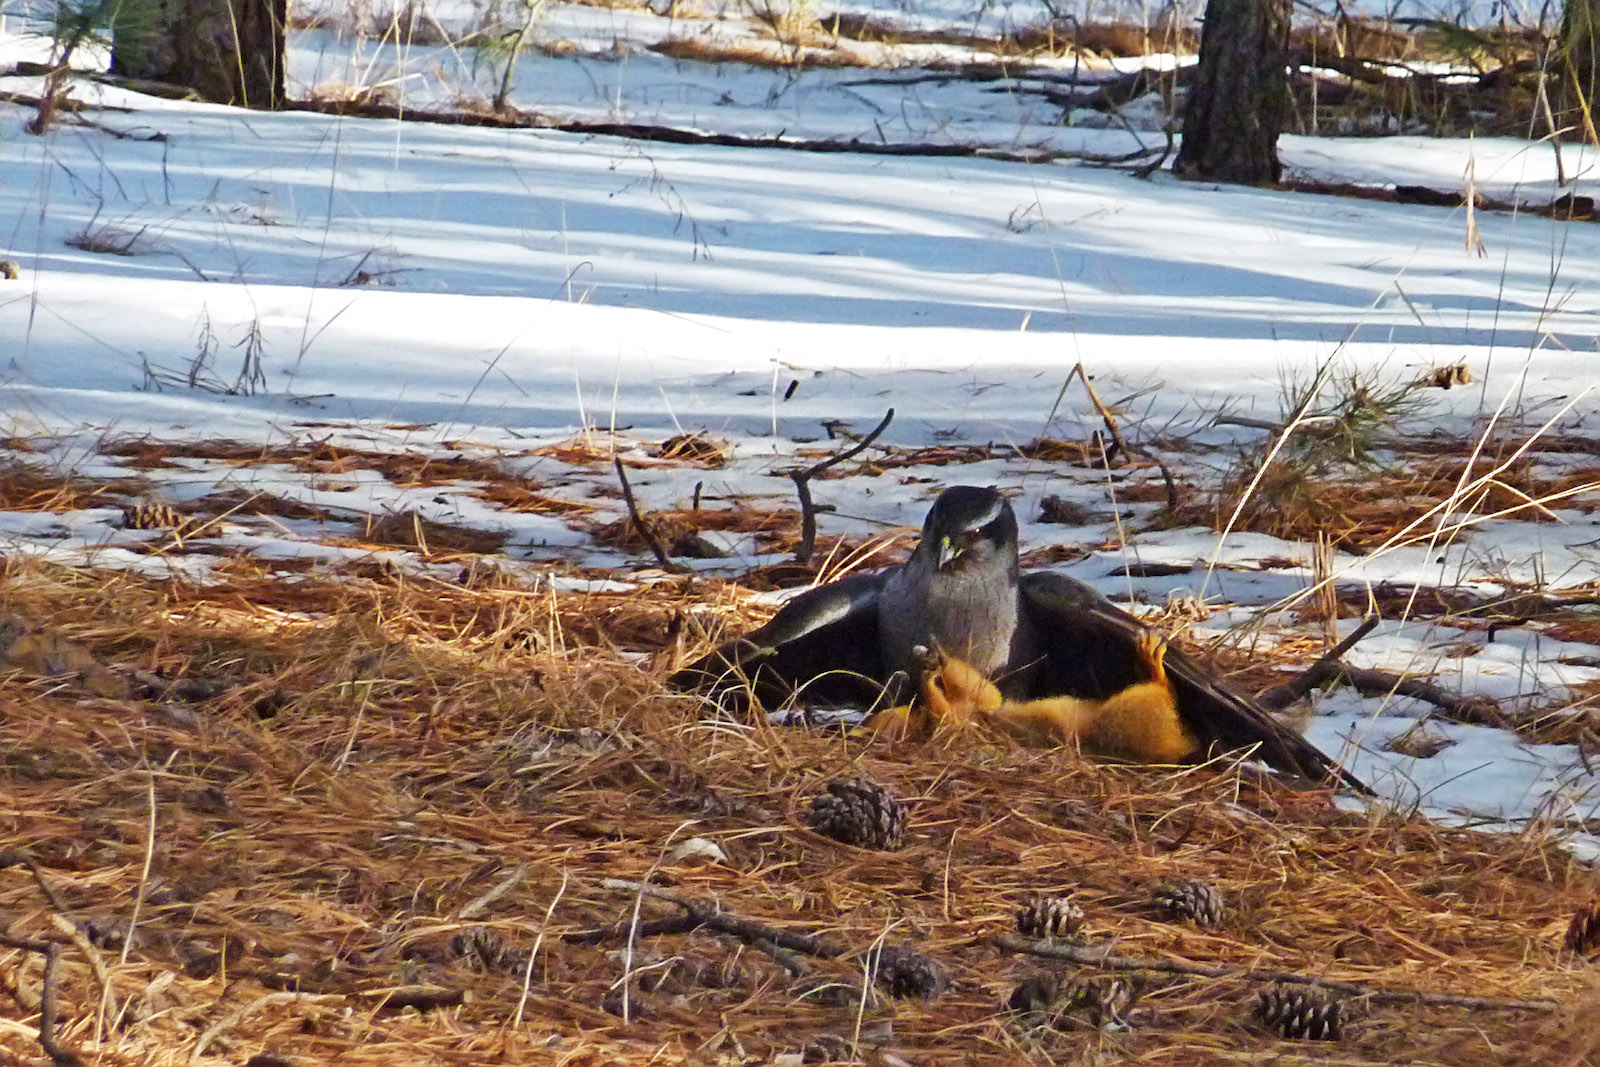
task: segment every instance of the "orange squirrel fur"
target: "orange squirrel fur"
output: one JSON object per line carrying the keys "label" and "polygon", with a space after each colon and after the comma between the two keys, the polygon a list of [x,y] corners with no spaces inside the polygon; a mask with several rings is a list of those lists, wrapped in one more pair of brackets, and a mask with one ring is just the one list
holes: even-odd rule
{"label": "orange squirrel fur", "polygon": [[1133,685],[1102,701],[1065,696],[1007,703],[989,679],[965,661],[935,650],[922,676],[913,702],[871,715],[863,727],[875,733],[911,740],[923,740],[977,726],[1030,745],[1077,744],[1091,752],[1144,762],[1175,763],[1194,755],[1203,747],[1179,716],[1175,694],[1164,669],[1165,643],[1159,635],[1147,632],[1139,638],[1138,652],[1148,680]]}

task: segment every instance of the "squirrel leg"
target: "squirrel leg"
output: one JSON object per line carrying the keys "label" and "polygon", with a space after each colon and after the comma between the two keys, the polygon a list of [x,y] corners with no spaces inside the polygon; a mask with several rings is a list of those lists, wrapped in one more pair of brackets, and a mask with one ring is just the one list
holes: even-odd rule
{"label": "squirrel leg", "polygon": [[1167,643],[1160,635],[1146,630],[1137,638],[1136,653],[1148,680],[1129,687],[1112,696],[1101,705],[1093,731],[1086,739],[1087,746],[1106,754],[1148,762],[1176,763],[1194,755],[1201,747],[1199,740],[1183,721],[1179,712],[1176,695],[1164,666]]}

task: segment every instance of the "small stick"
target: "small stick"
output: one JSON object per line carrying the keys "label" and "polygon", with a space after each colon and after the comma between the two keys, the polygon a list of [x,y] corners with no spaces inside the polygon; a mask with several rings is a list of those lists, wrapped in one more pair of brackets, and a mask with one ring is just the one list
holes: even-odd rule
{"label": "small stick", "polygon": [[[80,929],[70,920],[59,914],[51,914],[51,920],[56,929],[70,939],[89,964],[101,986],[101,1012],[97,1027],[103,1023],[106,1007],[120,1012],[112,987],[111,977],[99,952]],[[133,938],[131,925],[125,939],[125,944]]]}
{"label": "small stick", "polygon": [[39,1003],[40,1020],[38,1042],[56,1067],[82,1067],[83,1061],[80,1056],[60,1044],[56,1035],[57,1023],[57,980],[60,946],[54,942],[18,937],[0,933],[0,945],[45,956],[45,964]]}
{"label": "small stick", "polygon": [[1224,964],[1201,964],[1188,961],[1115,955],[1109,948],[1039,941],[1011,934],[999,934],[992,939],[997,946],[1008,951],[1122,971],[1143,970],[1217,978],[1238,978],[1256,981],[1311,985],[1364,997],[1376,1002],[1393,1003],[1412,1003],[1496,1010],[1559,1011],[1563,1006],[1552,1000],[1529,1000],[1375,988],[1354,982],[1330,979],[1292,971]]}
{"label": "small stick", "polygon": [[792,977],[803,977],[812,969],[800,955],[771,941],[757,940],[749,943],[754,947],[765,953],[778,964]]}
{"label": "small stick", "polygon": [[638,893],[669,902],[683,909],[694,923],[738,938],[756,947],[763,947],[763,943],[821,958],[835,958],[845,954],[845,948],[813,935],[800,934],[774,927],[753,919],[721,911],[717,902],[689,896],[637,881],[609,877],[600,880],[603,887]]}
{"label": "small stick", "polygon": [[1283,426],[1279,423],[1240,415],[1220,414],[1213,419],[1212,426],[1223,426],[1228,425],[1260,430],[1275,433],[1282,432]]}
{"label": "small stick", "polygon": [[56,1033],[58,1019],[57,1006],[57,983],[60,946],[50,942],[47,948],[45,970],[42,984],[39,1044],[50,1057],[55,1067],[81,1067],[83,1060],[75,1053],[60,1045]]}
{"label": "small stick", "polygon": [[1468,723],[1506,726],[1508,721],[1492,698],[1466,695],[1447,690],[1424,678],[1373,669],[1355,668],[1340,663],[1337,677],[1366,695],[1386,695],[1393,694],[1410,697],[1432,704],[1453,720]]}
{"label": "small stick", "polygon": [[802,532],[801,543],[795,553],[795,563],[802,565],[807,564],[815,548],[816,528],[816,514],[809,488],[809,481],[834,466],[859,454],[872,444],[887,428],[895,414],[895,409],[891,407],[876,427],[847,450],[802,470],[792,471],[788,474],[795,483],[802,513]]}
{"label": "small stick", "polygon": [[350,995],[365,1000],[376,1001],[376,1010],[392,1012],[407,1008],[425,1011],[461,1005],[468,1000],[467,990],[424,984],[358,991]]}
{"label": "small stick", "polygon": [[614,456],[615,469],[620,481],[631,522],[635,530],[645,542],[661,567],[672,573],[688,573],[689,569],[671,559],[662,543],[654,531],[643,518],[639,509],[620,456]]}
{"label": "small stick", "polygon": [[[1130,456],[1138,454],[1127,445],[1113,417],[1099,398],[1081,362],[1076,364],[1073,371],[1084,384],[1087,394],[1100,416],[1118,452]],[[1109,467],[1109,456],[1106,463]]]}
{"label": "small stick", "polygon": [[33,876],[41,892],[54,910],[59,913],[68,914],[71,910],[45,879],[42,871],[37,863],[32,857],[25,854],[20,854],[19,858]]}
{"label": "small stick", "polygon": [[623,921],[601,928],[569,932],[561,935],[561,940],[569,944],[592,945],[627,936],[632,932],[635,937],[648,937],[687,933],[701,925],[693,916],[685,915],[668,919],[644,921],[637,923]]}
{"label": "small stick", "polygon": [[1382,619],[1375,614],[1367,617],[1359,626],[1313,663],[1288,681],[1268,689],[1257,696],[1257,701],[1270,710],[1280,710],[1307,696],[1311,691],[1337,678],[1344,666],[1338,660],[1373,630]]}

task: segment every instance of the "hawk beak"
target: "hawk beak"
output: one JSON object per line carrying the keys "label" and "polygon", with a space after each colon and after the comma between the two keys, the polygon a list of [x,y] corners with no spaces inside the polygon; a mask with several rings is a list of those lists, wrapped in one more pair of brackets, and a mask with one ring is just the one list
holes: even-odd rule
{"label": "hawk beak", "polygon": [[962,547],[953,541],[949,535],[939,537],[937,555],[938,567],[942,570],[950,563],[961,555]]}

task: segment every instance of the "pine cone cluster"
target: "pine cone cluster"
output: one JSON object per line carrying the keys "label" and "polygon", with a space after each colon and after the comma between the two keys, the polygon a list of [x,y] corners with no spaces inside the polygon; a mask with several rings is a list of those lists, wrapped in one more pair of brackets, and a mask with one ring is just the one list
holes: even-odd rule
{"label": "pine cone cluster", "polygon": [[937,960],[918,950],[905,946],[883,946],[869,955],[869,966],[876,974],[877,983],[895,998],[916,998],[931,1000],[941,994],[948,985],[947,973]]}
{"label": "pine cone cluster", "polygon": [[1600,901],[1595,901],[1577,911],[1570,922],[1565,938],[1565,947],[1572,953],[1587,957],[1600,953]]}
{"label": "pine cone cluster", "polygon": [[825,786],[825,792],[812,798],[808,822],[811,827],[820,833],[843,843],[871,849],[890,851],[898,849],[903,844],[907,818],[907,807],[893,796],[885,787],[865,776],[831,780]]}
{"label": "pine cone cluster", "polygon": [[1255,1018],[1287,1039],[1340,1041],[1345,1018],[1343,1002],[1314,987],[1280,984],[1258,993],[1253,1012]]}
{"label": "pine cone cluster", "polygon": [[1205,882],[1191,879],[1181,879],[1158,884],[1151,890],[1150,902],[1169,917],[1191,921],[1203,927],[1214,927],[1221,924],[1227,909],[1226,899],[1217,888]]}
{"label": "pine cone cluster", "polygon": [[1045,939],[1067,939],[1083,931],[1085,924],[1085,911],[1067,894],[1034,894],[1021,906],[1016,916],[1016,928],[1024,936]]}

